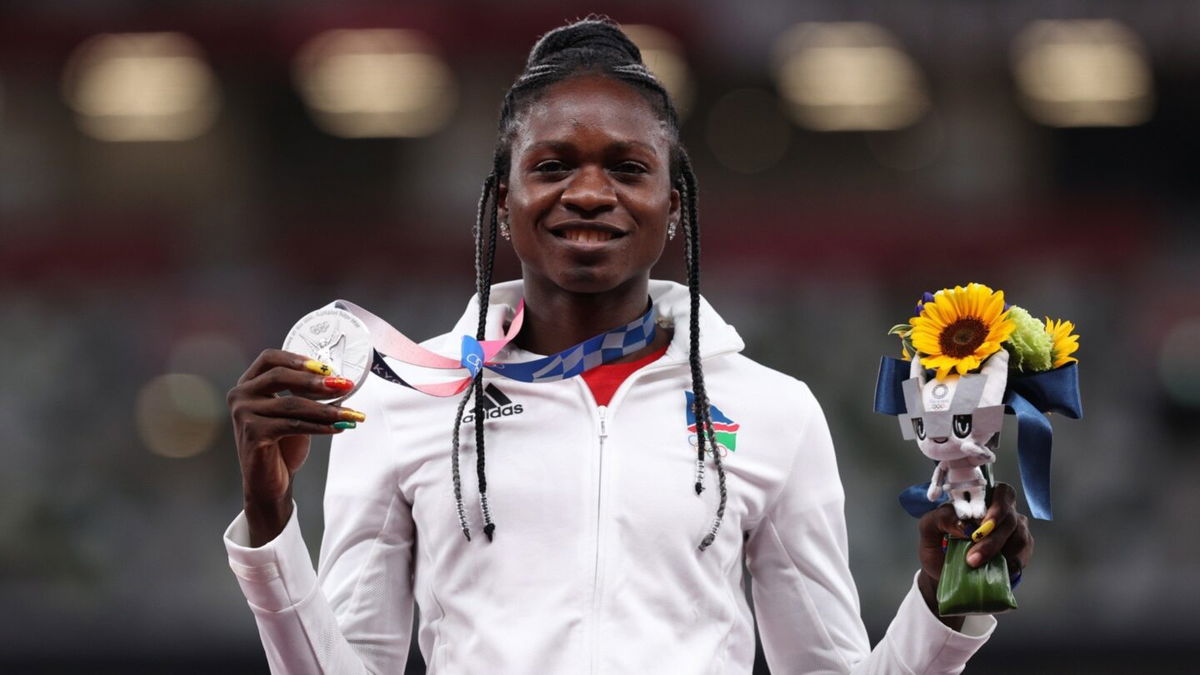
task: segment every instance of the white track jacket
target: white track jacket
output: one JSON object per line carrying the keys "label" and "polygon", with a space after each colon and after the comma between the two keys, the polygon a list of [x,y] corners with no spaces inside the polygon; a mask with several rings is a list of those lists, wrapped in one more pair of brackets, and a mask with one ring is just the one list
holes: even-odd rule
{"label": "white track jacket", "polygon": [[[473,541],[467,542],[459,529],[451,481],[450,434],[458,398],[433,398],[373,376],[348,404],[366,413],[366,423],[334,437],[324,503],[325,523],[319,570],[315,572],[295,515],[275,541],[250,549],[244,514],[224,534],[229,560],[252,611],[273,673],[402,673],[407,658],[415,603],[420,609],[419,646],[431,675],[644,673],[693,675],[752,672],[756,622],[773,673],[958,673],[995,627],[992,617],[969,617],[962,633],[948,629],[930,613],[913,584],[883,639],[871,651],[849,567],[842,490],[826,420],[805,384],[742,357],[742,339],[704,302],[701,307],[701,347],[708,397],[724,419],[729,502],[718,537],[708,551],[697,550],[714,517],[718,495],[715,466],[710,458],[703,495],[695,495],[695,441],[687,427],[685,393],[692,388],[687,361],[688,289],[675,283],[652,281],[650,289],[657,313],[678,327],[665,356],[627,378],[608,405],[598,407],[581,377],[550,383],[522,383],[487,373],[486,470],[496,540],[483,537],[476,478],[473,423],[463,423],[462,484]],[[495,286],[488,335],[496,335],[522,295],[520,281]],[[478,305],[473,299],[454,331],[427,344],[455,356],[462,334],[474,334]],[[742,556],[751,572],[754,614],[745,598]],[[523,362],[536,356],[510,346],[504,359]]]}

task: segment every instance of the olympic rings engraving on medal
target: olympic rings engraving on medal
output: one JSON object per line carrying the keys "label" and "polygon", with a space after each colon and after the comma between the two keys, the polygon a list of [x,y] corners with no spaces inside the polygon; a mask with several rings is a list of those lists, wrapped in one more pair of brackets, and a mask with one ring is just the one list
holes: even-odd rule
{"label": "olympic rings engraving on medal", "polygon": [[291,328],[284,341],[283,350],[309,357],[330,366],[334,375],[348,379],[356,384],[353,389],[325,401],[330,402],[340,401],[348,397],[364,383],[370,370],[373,349],[370,335],[364,323],[349,312],[333,307],[326,307],[305,315]]}

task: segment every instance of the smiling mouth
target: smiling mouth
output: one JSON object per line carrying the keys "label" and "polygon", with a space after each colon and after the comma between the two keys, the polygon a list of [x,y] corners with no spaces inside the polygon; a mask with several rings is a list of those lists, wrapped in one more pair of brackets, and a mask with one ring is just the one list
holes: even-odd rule
{"label": "smiling mouth", "polygon": [[606,242],[624,236],[624,233],[614,232],[615,231],[580,227],[570,227],[552,231],[552,234],[557,237],[571,242],[586,243],[597,243]]}

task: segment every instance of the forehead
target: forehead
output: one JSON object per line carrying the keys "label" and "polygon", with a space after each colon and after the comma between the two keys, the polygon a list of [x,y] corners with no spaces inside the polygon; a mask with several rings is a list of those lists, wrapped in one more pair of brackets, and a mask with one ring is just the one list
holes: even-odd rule
{"label": "forehead", "polygon": [[585,75],[570,78],[550,86],[535,100],[531,102],[521,116],[514,144],[514,151],[519,152],[536,143],[572,143],[576,144],[605,143],[648,144],[665,154],[669,146],[666,124],[642,94],[631,85],[603,75]]}

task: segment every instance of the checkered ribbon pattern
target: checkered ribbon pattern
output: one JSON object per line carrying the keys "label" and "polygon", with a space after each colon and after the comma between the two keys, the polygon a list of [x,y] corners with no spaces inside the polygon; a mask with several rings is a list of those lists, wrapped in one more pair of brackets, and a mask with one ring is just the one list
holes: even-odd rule
{"label": "checkered ribbon pattern", "polygon": [[545,382],[556,381],[576,376],[595,367],[635,352],[649,345],[655,337],[655,322],[652,306],[642,317],[626,325],[596,336],[554,355],[523,363],[485,363],[484,367],[507,378],[525,382]]}
{"label": "checkered ribbon pattern", "polygon": [[[643,316],[627,324],[598,335],[556,354],[525,362],[503,363],[495,361],[496,355],[515,338],[523,324],[525,307],[522,300],[504,336],[496,340],[479,341],[470,336],[462,336],[460,359],[453,359],[425,349],[370,312],[348,301],[338,300],[334,305],[358,317],[368,328],[374,348],[372,372],[385,380],[435,396],[453,396],[465,390],[483,367],[506,378],[524,382],[553,382],[573,377],[595,367],[635,352],[651,344],[655,336],[655,315],[652,303]],[[467,375],[446,382],[426,383],[409,382],[400,376],[386,363],[385,356],[410,365],[431,369],[467,371]]]}

